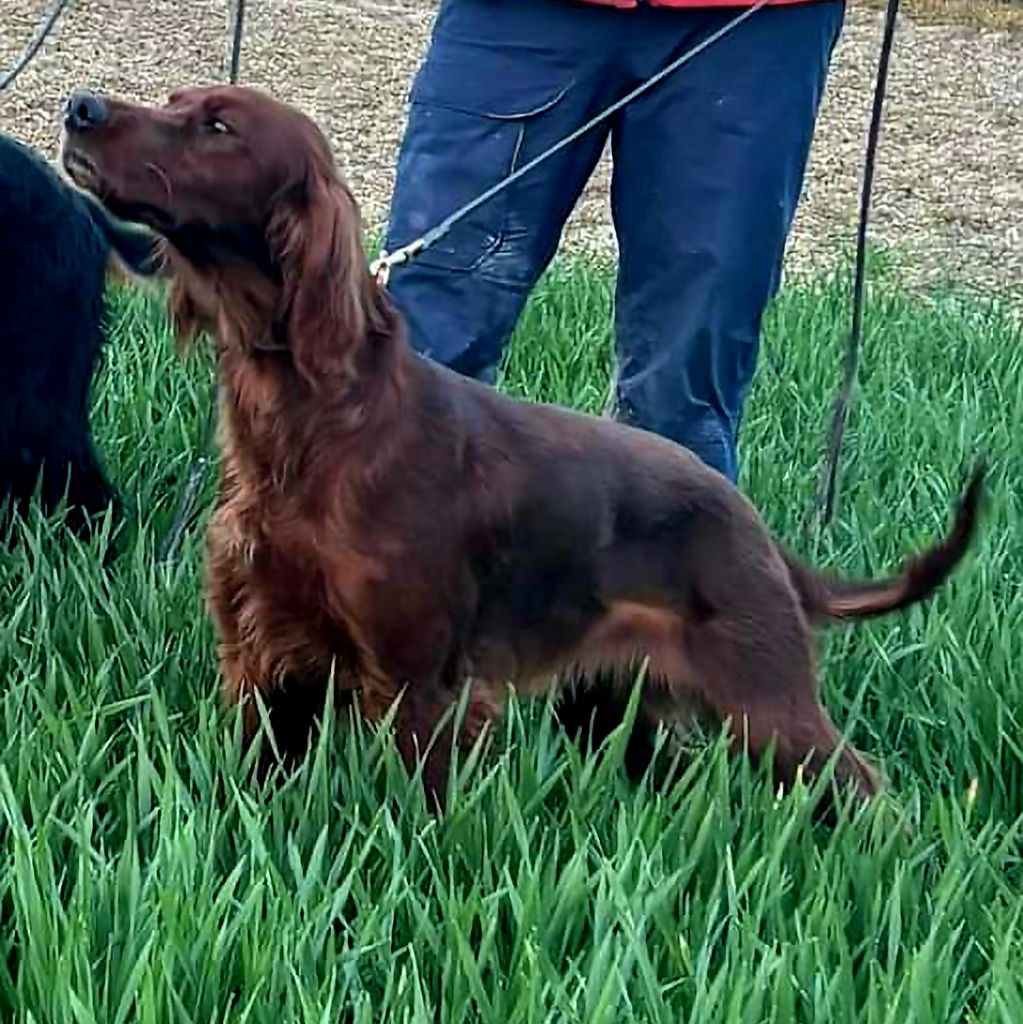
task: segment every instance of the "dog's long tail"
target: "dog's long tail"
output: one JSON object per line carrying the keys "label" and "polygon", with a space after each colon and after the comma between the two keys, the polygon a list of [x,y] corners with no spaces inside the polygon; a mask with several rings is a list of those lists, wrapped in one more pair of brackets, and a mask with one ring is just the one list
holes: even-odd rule
{"label": "dog's long tail", "polygon": [[111,249],[127,270],[141,277],[149,277],[157,273],[162,267],[162,249],[157,236],[145,228],[118,220],[91,196],[81,193],[93,222]]}
{"label": "dog's long tail", "polygon": [[866,581],[847,581],[834,579],[797,560],[787,552],[783,554],[804,611],[811,622],[817,624],[840,620],[870,617],[896,610],[926,599],[946,580],[965,554],[975,533],[986,470],[979,465],[971,475],[968,485],[960,498],[953,526],[945,538],[923,553],[908,560],[898,575],[886,579]]}

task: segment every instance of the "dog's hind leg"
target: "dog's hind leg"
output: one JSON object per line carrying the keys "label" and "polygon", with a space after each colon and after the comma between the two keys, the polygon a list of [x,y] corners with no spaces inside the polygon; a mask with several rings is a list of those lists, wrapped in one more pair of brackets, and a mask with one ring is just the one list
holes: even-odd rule
{"label": "dog's hind leg", "polygon": [[[757,593],[765,581],[755,581],[728,607],[709,611],[703,621],[693,624],[689,633],[689,657],[698,694],[721,721],[730,720],[734,746],[747,749],[757,759],[774,742],[774,770],[780,782],[791,783],[802,769],[809,778],[820,774],[839,749],[842,740],[818,698],[809,631],[793,595],[780,586],[775,593]],[[875,769],[848,743],[838,752],[834,770],[837,781],[854,786],[866,799],[880,792],[881,782]]]}

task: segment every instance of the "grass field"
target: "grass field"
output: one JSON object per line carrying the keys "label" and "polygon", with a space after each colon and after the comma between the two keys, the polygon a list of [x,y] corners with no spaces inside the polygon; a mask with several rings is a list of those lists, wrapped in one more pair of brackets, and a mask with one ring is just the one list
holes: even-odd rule
{"label": "grass field", "polygon": [[[434,821],[400,767],[389,737],[349,720],[325,731],[305,767],[283,785],[261,793],[245,780],[231,723],[218,712],[212,633],[201,604],[201,527],[190,531],[181,563],[165,569],[153,558],[204,423],[210,369],[200,356],[178,360],[154,302],[123,292],[111,306],[112,341],[98,389],[95,420],[104,454],[138,526],[118,563],[104,572],[98,547],[60,547],[51,523],[29,522],[0,563],[0,1021],[25,1022],[542,1022],[1002,1022],[1023,1021],[1023,490],[1023,336],[1011,314],[948,294],[927,302],[882,285],[874,292],[860,399],[853,415],[839,516],[825,536],[804,532],[846,321],[844,284],[790,284],[774,308],[744,430],[743,486],[773,526],[800,551],[846,572],[883,571],[945,527],[968,464],[983,451],[994,467],[981,540],[957,576],[929,607],[829,635],[822,648],[825,697],[836,719],[891,775],[895,800],[846,817],[832,831],[813,824],[805,791],[777,799],[764,773],[725,756],[720,736],[698,742],[670,788],[630,787],[620,772],[621,736],[587,760],[557,733],[543,704],[513,705],[496,750],[464,772],[448,817]],[[508,390],[599,411],[609,386],[608,277],[597,268],[565,265],[552,273],[530,305],[504,377]]]}

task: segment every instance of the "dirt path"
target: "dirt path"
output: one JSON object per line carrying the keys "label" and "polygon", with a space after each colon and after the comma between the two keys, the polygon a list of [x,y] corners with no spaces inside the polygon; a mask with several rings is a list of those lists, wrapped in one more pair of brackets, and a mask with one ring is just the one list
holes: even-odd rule
{"label": "dirt path", "polygon": [[[903,16],[898,35],[876,188],[874,241],[894,247],[903,259],[906,276],[916,284],[949,280],[991,292],[1023,296],[1023,32],[975,25],[936,24]],[[434,6],[429,0],[250,0],[242,66],[243,81],[268,87],[305,108],[327,130],[362,202],[369,224],[379,224],[384,216],[409,80],[425,45]],[[75,0],[40,56],[0,100],[0,127],[53,153],[57,139],[57,114],[63,96],[80,83],[155,100],[179,84],[217,79],[226,60],[227,0]],[[880,27],[879,12],[857,6],[850,10],[825,100],[806,191],[791,245],[790,267],[825,266],[851,237]],[[606,160],[570,224],[566,244],[607,251],[613,244],[606,210]],[[0,67],[7,67],[28,39],[49,0],[4,0],[0,21]]]}

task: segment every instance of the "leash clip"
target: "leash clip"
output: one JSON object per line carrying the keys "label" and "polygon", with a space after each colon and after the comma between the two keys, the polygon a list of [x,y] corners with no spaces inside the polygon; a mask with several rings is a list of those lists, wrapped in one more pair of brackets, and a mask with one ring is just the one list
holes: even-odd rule
{"label": "leash clip", "polygon": [[399,248],[392,253],[382,250],[379,256],[370,265],[370,272],[374,278],[378,287],[385,288],[388,283],[391,269],[411,261],[428,245],[425,237],[421,237],[408,244]]}
{"label": "leash clip", "polygon": [[391,270],[390,255],[383,249],[378,258],[373,261],[370,265],[370,272],[379,288],[383,289],[387,286]]}

